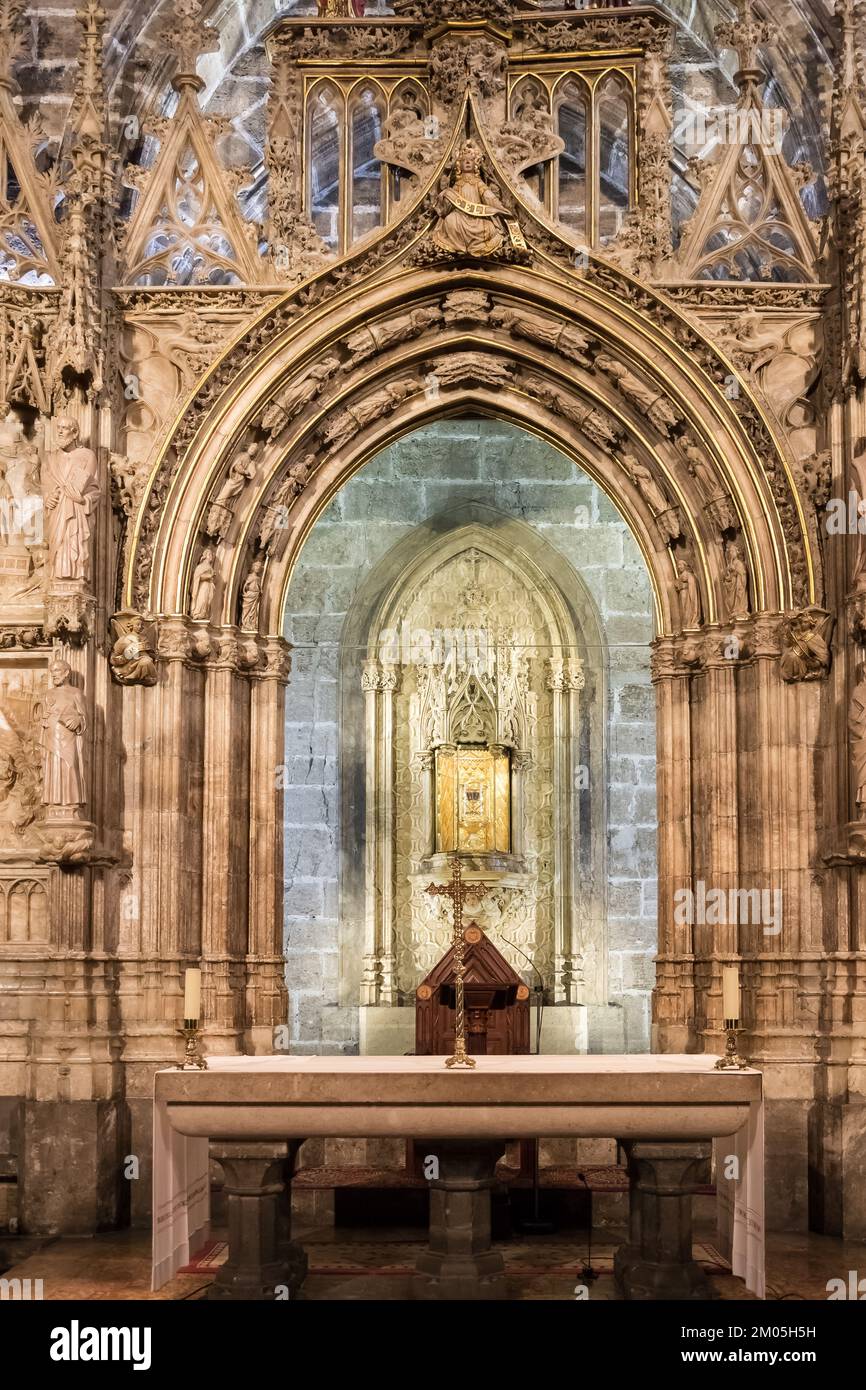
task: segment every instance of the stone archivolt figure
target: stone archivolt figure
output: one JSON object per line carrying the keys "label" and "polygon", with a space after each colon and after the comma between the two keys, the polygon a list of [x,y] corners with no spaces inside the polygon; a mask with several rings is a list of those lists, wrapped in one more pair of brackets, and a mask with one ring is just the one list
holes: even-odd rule
{"label": "stone archivolt figure", "polygon": [[125,612],[116,615],[112,622],[115,638],[109,657],[110,666],[115,676],[122,684],[151,686],[157,683],[157,672],[153,654],[153,624],[147,623],[141,615],[134,612]]}
{"label": "stone archivolt figure", "polygon": [[481,176],[481,152],[472,142],[467,142],[459,151],[454,173],[449,184],[447,175],[443,176],[437,207],[439,221],[432,235],[433,242],[441,250],[454,254],[482,257],[495,254],[503,244],[505,237],[504,221],[507,217],[507,210]]}
{"label": "stone archivolt figure", "polygon": [[748,586],[748,574],[745,562],[738,545],[732,541],[727,541],[725,548],[725,556],[726,564],[723,581],[728,617],[733,618],[748,616],[749,611]]}
{"label": "stone archivolt figure", "polygon": [[702,617],[702,607],[699,587],[690,556],[682,556],[679,561],[679,576],[674,585],[680,596],[680,605],[683,630],[700,628]]}
{"label": "stone archivolt figure", "polygon": [[829,640],[834,621],[831,615],[815,604],[786,620],[782,632],[783,650],[780,659],[780,674],[785,682],[810,681],[823,678],[829,670],[831,659]]}
{"label": "stone archivolt figure", "polygon": [[257,443],[251,443],[233,462],[217,496],[209,509],[206,524],[208,534],[218,538],[223,538],[231,520],[233,505],[243,490],[247,482],[252,480],[256,474],[256,464],[255,459],[260,447]]}
{"label": "stone archivolt figure", "polygon": [[60,448],[48,455],[43,470],[43,486],[50,573],[54,580],[74,580],[86,582],[90,579],[90,548],[93,516],[101,493],[96,454],[90,448],[78,445],[80,430],[78,423],[69,416],[61,416],[56,423],[56,434]]}
{"label": "stone archivolt figure", "polygon": [[215,564],[216,554],[214,546],[206,546],[202,552],[193,575],[191,589],[191,616],[194,621],[210,621],[215,591]]}
{"label": "stone archivolt figure", "polygon": [[50,685],[39,705],[43,777],[42,801],[47,805],[76,811],[86,800],[86,791],[83,758],[83,740],[87,728],[86,707],[83,693],[71,684],[71,669],[66,661],[55,659],[49,669]]}
{"label": "stone archivolt figure", "polygon": [[241,605],[241,628],[246,631],[256,631],[258,627],[261,602],[262,582],[265,555],[259,553],[253,561],[251,568],[242,588]]}

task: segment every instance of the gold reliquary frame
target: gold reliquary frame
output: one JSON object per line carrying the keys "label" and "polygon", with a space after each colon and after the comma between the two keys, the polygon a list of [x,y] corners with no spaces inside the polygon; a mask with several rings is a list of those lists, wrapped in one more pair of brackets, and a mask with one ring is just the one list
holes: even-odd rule
{"label": "gold reliquary frame", "polygon": [[435,751],[434,765],[436,817],[436,853],[486,854],[511,852],[511,762],[509,749],[502,745],[451,744],[439,746]]}

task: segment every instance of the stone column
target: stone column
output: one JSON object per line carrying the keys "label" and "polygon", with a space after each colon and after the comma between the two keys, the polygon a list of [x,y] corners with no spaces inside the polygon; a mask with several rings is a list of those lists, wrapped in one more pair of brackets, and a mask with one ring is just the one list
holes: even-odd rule
{"label": "stone column", "polygon": [[397,686],[396,665],[373,658],[363,663],[362,686],[365,694],[366,840],[365,891],[365,951],[361,990],[361,1005],[389,1005],[396,1002],[393,909],[393,814],[393,696]]}
{"label": "stone column", "polygon": [[428,1249],[418,1257],[413,1292],[420,1299],[476,1301],[503,1299],[506,1295],[503,1258],[491,1245],[490,1193],[496,1164],[505,1151],[505,1141],[477,1139],[421,1140],[420,1151],[435,1156],[439,1164],[439,1176],[430,1183],[430,1220]]}
{"label": "stone column", "polygon": [[691,716],[691,664],[685,664],[684,655],[693,656],[695,666],[700,659],[698,642],[692,642],[688,650],[670,638],[658,639],[652,657],[652,676],[657,698],[657,809],[659,830],[658,853],[658,917],[659,949],[656,968],[656,987],[653,994],[653,1050],[683,1052],[693,1049],[694,983],[694,946],[692,925],[674,922],[675,893],[680,889],[693,890]]}
{"label": "stone column", "polygon": [[625,1144],[630,1174],[630,1232],[628,1244],[616,1252],[614,1266],[617,1282],[626,1298],[636,1300],[704,1300],[715,1296],[707,1277],[692,1258],[692,1196],[708,1175],[709,1146],[701,1143],[632,1141]]}
{"label": "stone column", "polygon": [[285,743],[285,692],[291,668],[291,647],[281,638],[270,638],[264,644],[263,661],[250,672],[250,775],[249,916],[246,963],[246,1050],[255,1053],[271,1052],[274,1042],[273,1028],[287,1019],[287,999],[283,945],[283,779],[279,774],[278,760]]}
{"label": "stone column", "polygon": [[582,1002],[577,996],[577,982],[574,957],[574,932],[576,907],[578,818],[575,813],[575,777],[574,752],[579,730],[578,694],[586,683],[579,658],[556,656],[548,661],[547,685],[552,694],[553,758],[553,802],[555,853],[559,884],[554,899],[554,998],[556,1003],[573,1004]]}
{"label": "stone column", "polygon": [[228,1209],[229,1255],[208,1292],[208,1298],[216,1300],[270,1301],[295,1295],[306,1277],[308,1261],[303,1249],[291,1240],[290,1182],[301,1139],[285,1142],[217,1142],[211,1146],[211,1152],[223,1168]]}

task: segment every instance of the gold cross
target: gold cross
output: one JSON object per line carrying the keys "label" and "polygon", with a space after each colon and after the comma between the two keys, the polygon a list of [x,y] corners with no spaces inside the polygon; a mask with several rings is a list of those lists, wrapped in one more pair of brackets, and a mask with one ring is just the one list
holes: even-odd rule
{"label": "gold cross", "polygon": [[476,1061],[466,1053],[465,1037],[464,976],[464,956],[463,908],[466,898],[480,900],[496,885],[491,882],[474,881],[465,883],[462,876],[462,862],[458,853],[451,857],[452,869],[451,883],[442,885],[430,884],[425,891],[430,895],[450,897],[453,908],[453,942],[455,950],[455,1054],[446,1059],[446,1067],[461,1066],[475,1067]]}

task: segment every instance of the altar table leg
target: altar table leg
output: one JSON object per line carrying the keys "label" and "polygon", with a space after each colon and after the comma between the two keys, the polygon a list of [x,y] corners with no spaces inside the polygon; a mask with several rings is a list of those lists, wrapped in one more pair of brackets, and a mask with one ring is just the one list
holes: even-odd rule
{"label": "altar table leg", "polygon": [[229,1253],[207,1295],[209,1299],[270,1301],[284,1295],[285,1288],[293,1298],[307,1274],[308,1259],[302,1248],[291,1240],[291,1213],[290,1182],[301,1139],[284,1142],[225,1142],[212,1145],[211,1152],[223,1168],[228,1209]]}
{"label": "altar table leg", "polygon": [[709,1147],[703,1143],[631,1141],[625,1144],[630,1175],[630,1231],[628,1243],[616,1252],[614,1266],[616,1281],[627,1299],[642,1300],[703,1300],[715,1297],[710,1281],[692,1257],[692,1195],[706,1179]]}
{"label": "altar table leg", "polygon": [[496,1164],[505,1151],[505,1142],[497,1140],[440,1140],[416,1143],[416,1151],[437,1157],[439,1164],[439,1177],[430,1181],[429,1248],[417,1259],[413,1293],[420,1299],[490,1300],[506,1298],[503,1258],[491,1246],[490,1195]]}

